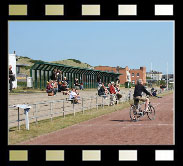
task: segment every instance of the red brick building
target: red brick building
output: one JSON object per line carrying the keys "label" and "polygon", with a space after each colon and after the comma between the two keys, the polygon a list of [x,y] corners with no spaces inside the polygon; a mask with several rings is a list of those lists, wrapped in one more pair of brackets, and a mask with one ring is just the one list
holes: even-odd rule
{"label": "red brick building", "polygon": [[97,66],[93,69],[97,70],[106,71],[110,72],[119,73],[121,74],[119,78],[120,80],[120,84],[123,84],[128,81],[128,80],[127,76],[129,72],[130,74],[130,78],[132,83],[135,84],[136,84],[138,79],[142,79],[144,84],[145,82],[146,84],[146,67],[140,67],[140,69],[129,69],[127,65],[125,68],[118,67],[102,66]]}

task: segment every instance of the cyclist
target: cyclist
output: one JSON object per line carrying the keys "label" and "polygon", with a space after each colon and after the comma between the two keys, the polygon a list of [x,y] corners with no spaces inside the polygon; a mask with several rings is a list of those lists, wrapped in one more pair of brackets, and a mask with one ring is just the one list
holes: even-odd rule
{"label": "cyclist", "polygon": [[148,98],[144,96],[142,96],[142,92],[146,93],[148,95],[152,96],[150,92],[147,91],[143,85],[143,83],[142,79],[139,79],[137,82],[136,86],[135,84],[134,97],[134,104],[137,105],[139,100],[145,102],[145,110],[147,113],[149,101],[149,98]]}

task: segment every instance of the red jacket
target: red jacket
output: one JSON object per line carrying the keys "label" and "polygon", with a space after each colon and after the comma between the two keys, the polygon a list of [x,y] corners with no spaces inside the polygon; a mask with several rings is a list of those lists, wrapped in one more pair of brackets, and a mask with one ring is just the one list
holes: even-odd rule
{"label": "red jacket", "polygon": [[116,93],[115,89],[113,85],[111,85],[109,90],[110,90],[111,95],[112,94],[116,94]]}

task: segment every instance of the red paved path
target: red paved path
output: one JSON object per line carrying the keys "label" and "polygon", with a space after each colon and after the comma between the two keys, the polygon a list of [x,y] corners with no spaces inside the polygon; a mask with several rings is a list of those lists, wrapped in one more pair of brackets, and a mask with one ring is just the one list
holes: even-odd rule
{"label": "red paved path", "polygon": [[131,122],[129,118],[129,108],[111,113],[88,121],[82,122],[78,124],[62,129],[52,133],[40,136],[20,144],[41,145],[169,145],[174,144],[173,139],[174,128],[173,121],[174,117],[173,116],[173,93],[162,98],[152,100],[152,104],[156,107],[156,120],[150,121],[146,116],[141,118],[141,120],[137,122]]}

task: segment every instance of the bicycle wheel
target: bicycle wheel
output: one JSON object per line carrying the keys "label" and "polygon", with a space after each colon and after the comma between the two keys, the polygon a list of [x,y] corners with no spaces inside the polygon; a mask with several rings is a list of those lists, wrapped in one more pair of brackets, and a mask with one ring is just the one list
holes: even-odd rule
{"label": "bicycle wheel", "polygon": [[130,108],[130,116],[131,120],[135,122],[139,120],[139,115],[137,113],[136,108],[133,104]]}
{"label": "bicycle wheel", "polygon": [[154,120],[155,118],[155,109],[151,104],[148,109],[147,115],[150,120]]}

